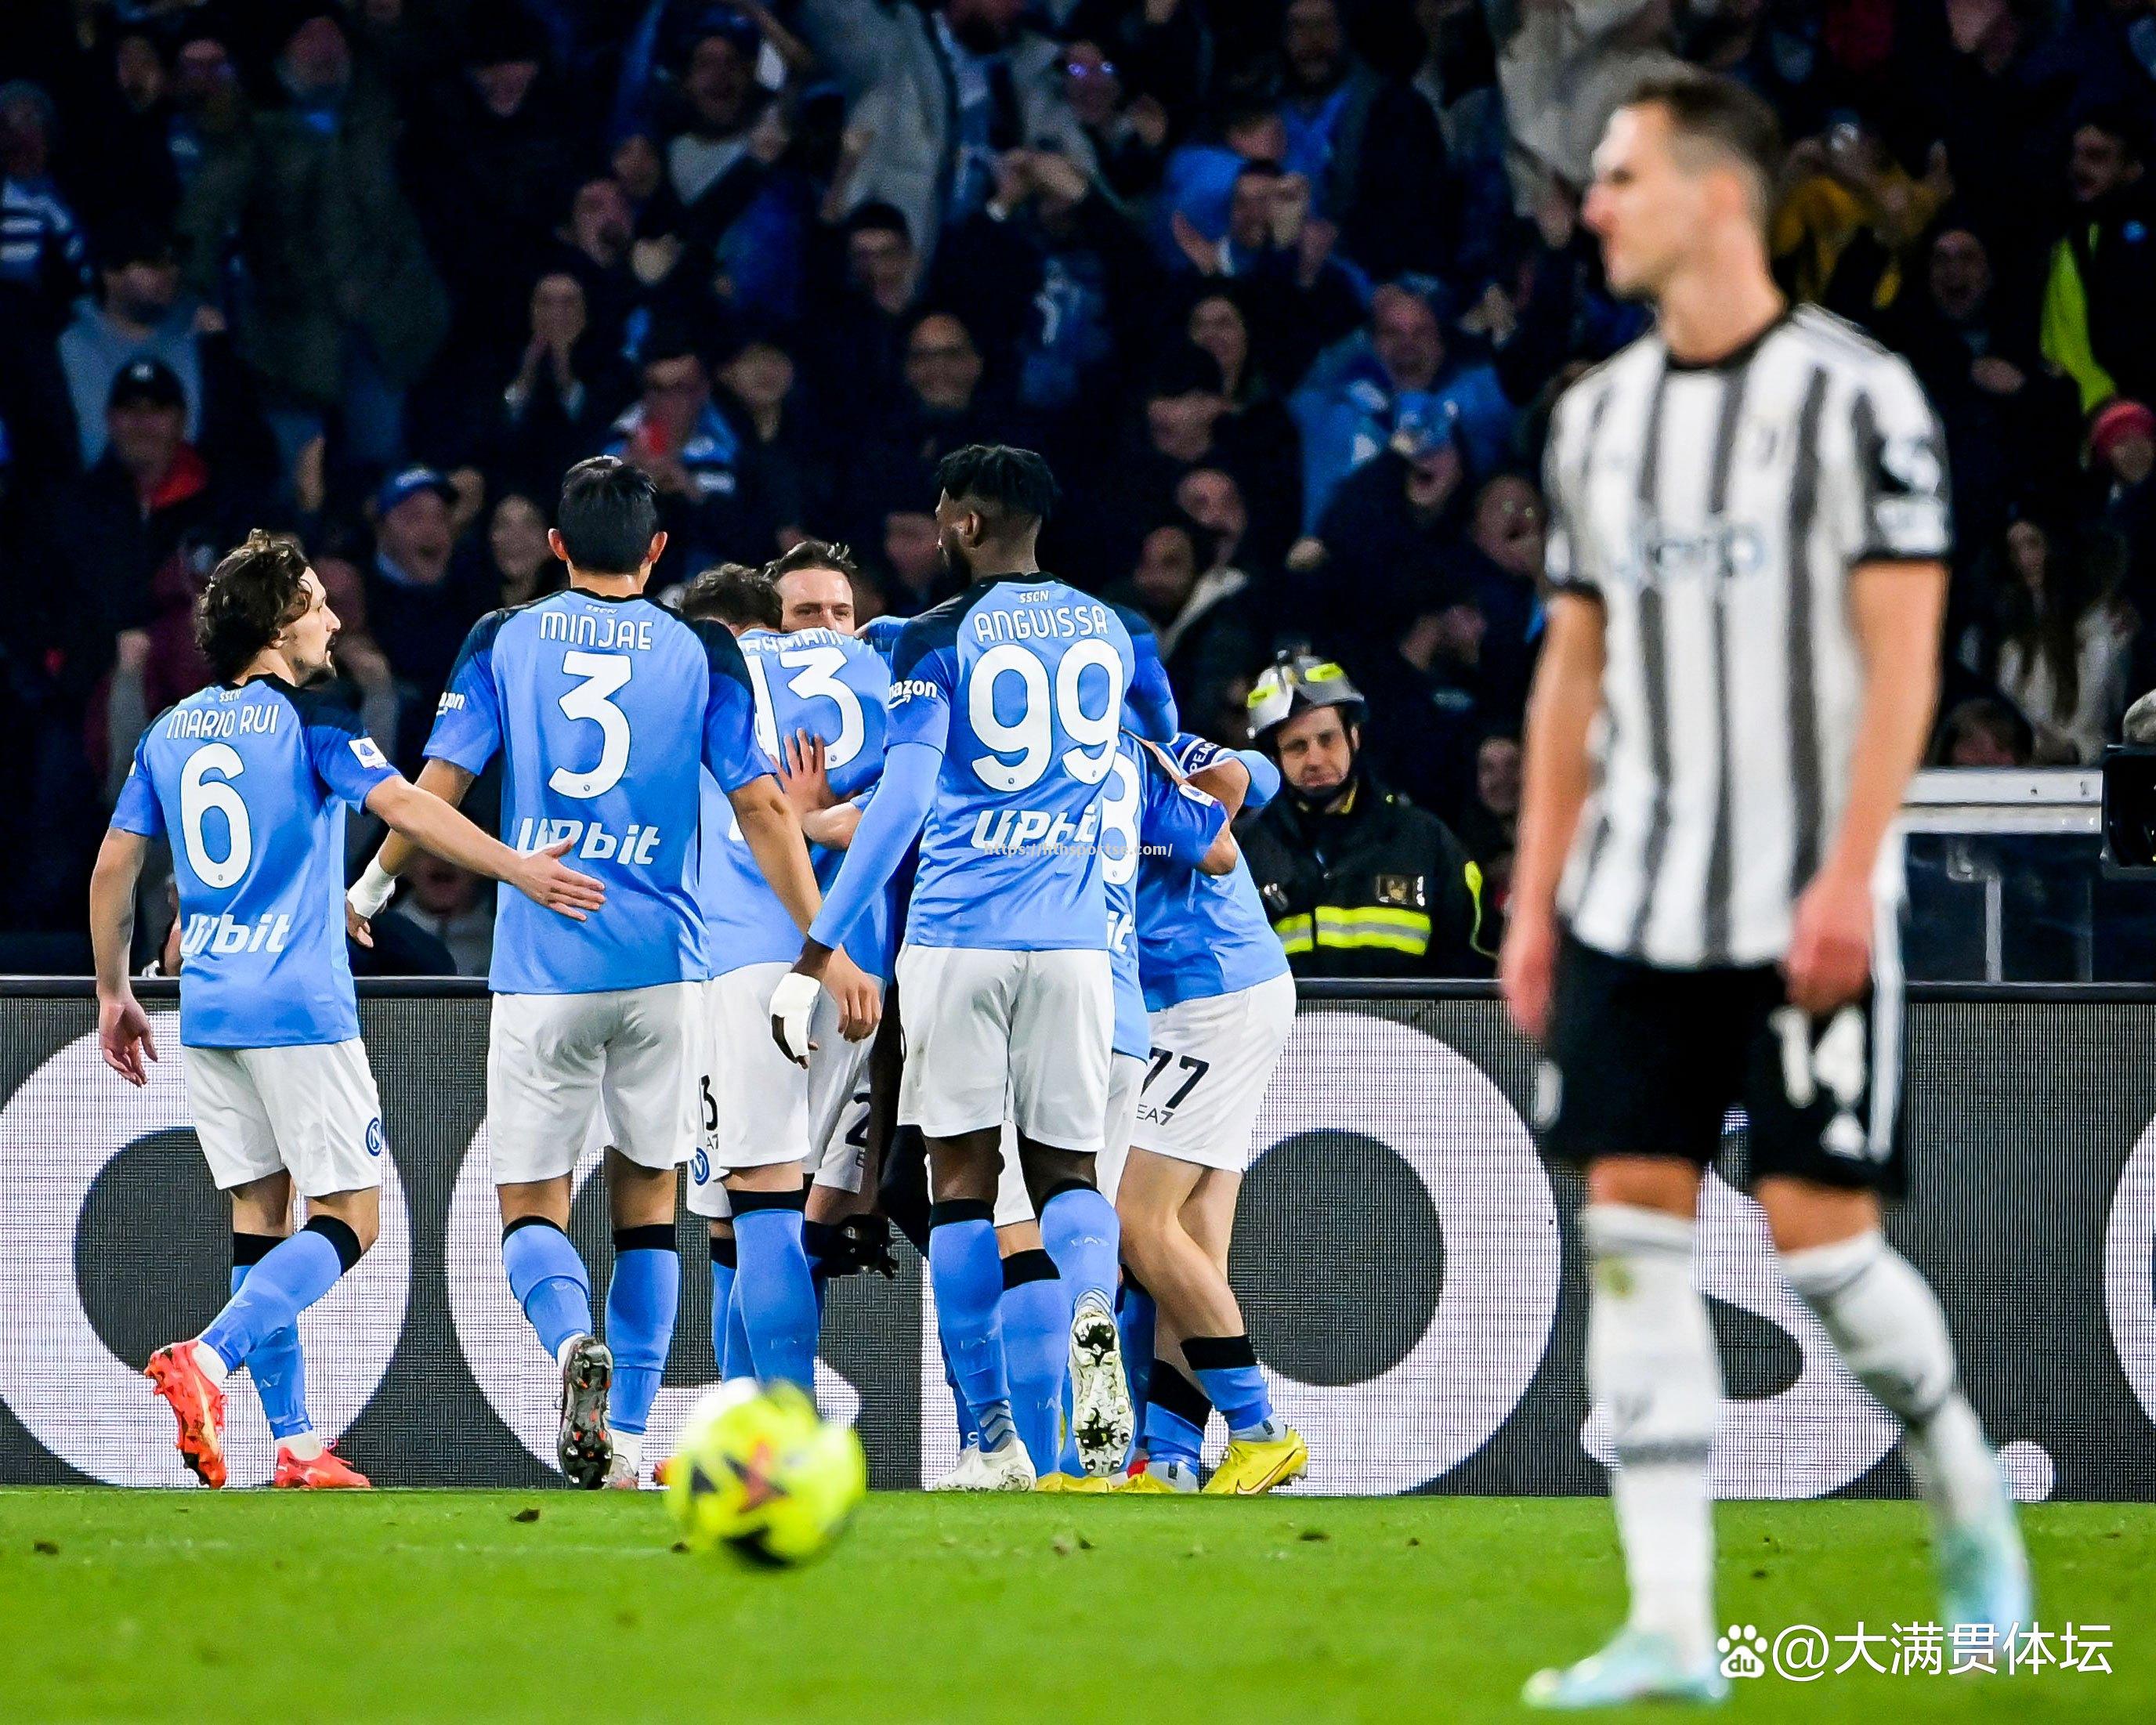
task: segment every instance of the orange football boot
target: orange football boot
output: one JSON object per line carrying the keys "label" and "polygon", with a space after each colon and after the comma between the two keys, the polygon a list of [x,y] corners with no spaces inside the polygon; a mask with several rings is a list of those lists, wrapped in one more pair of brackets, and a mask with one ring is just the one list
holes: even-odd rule
{"label": "orange football boot", "polygon": [[195,1361],[192,1342],[183,1342],[160,1349],[151,1356],[144,1373],[173,1411],[179,1426],[176,1445],[184,1462],[208,1488],[220,1488],[226,1483],[227,1471],[222,1442],[226,1399],[220,1387],[213,1383]]}
{"label": "orange football boot", "polygon": [[272,1484],[275,1488],[310,1490],[372,1489],[369,1480],[334,1454],[334,1445],[325,1445],[320,1455],[303,1461],[282,1445],[279,1446]]}

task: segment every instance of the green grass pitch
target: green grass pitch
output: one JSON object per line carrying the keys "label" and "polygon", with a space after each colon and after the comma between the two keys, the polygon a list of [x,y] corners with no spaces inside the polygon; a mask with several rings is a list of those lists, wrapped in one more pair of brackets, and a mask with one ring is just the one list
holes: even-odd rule
{"label": "green grass pitch", "polygon": [[[900,1493],[873,1497],[829,1558],[799,1572],[762,1573],[672,1550],[673,1527],[657,1495],[393,1491],[346,1496],[0,1490],[0,1719],[43,1720],[505,1721],[988,1722],[1453,1721],[1527,1717],[1512,1699],[1532,1666],[1590,1651],[1612,1623],[1622,1579],[1601,1501],[945,1499]],[[2055,1504],[2026,1512],[2044,1625],[2109,1624],[2112,1674],[1957,1679],[1851,1673],[1799,1686],[1771,1676],[1742,1683],[1722,1716],[1737,1720],[2139,1720],[2156,1717],[2156,1507]],[[1723,1617],[1772,1630],[1804,1621],[1839,1634],[1930,1618],[1936,1609],[1916,1507],[1869,1502],[1722,1507],[1719,1584]]]}

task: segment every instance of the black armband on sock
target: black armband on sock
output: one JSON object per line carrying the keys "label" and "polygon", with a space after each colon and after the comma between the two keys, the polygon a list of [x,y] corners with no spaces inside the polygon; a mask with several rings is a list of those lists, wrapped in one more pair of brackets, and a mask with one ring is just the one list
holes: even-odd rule
{"label": "black armband on sock", "polygon": [[730,1206],[736,1218],[749,1214],[767,1211],[784,1210],[802,1211],[805,1204],[805,1189],[772,1191],[736,1191],[729,1189],[728,1196]]}
{"label": "black armband on sock", "polygon": [[813,1268],[821,1268],[826,1275],[839,1274],[850,1266],[842,1262],[845,1253],[845,1240],[841,1229],[835,1224],[805,1219],[803,1225],[803,1246]]}
{"label": "black armband on sock", "polygon": [[1229,1368],[1255,1366],[1258,1361],[1247,1333],[1231,1337],[1186,1338],[1183,1344],[1183,1356],[1194,1370]]}
{"label": "black armband on sock", "polygon": [[1202,1433],[1212,1411],[1212,1404],[1204,1390],[1173,1363],[1158,1358],[1153,1361],[1147,1391],[1147,1401],[1188,1422]]}
{"label": "black armband on sock", "polygon": [[1036,1248],[1014,1253],[1002,1260],[1004,1286],[1007,1291],[1032,1282],[1056,1280],[1060,1272],[1052,1257],[1045,1250]]}
{"label": "black armband on sock", "polygon": [[332,1245],[340,1261],[341,1273],[349,1273],[362,1255],[363,1250],[356,1231],[340,1218],[325,1215],[311,1218],[303,1230],[320,1234]]}
{"label": "black armband on sock", "polygon": [[566,1235],[566,1231],[549,1218],[542,1215],[533,1214],[521,1217],[505,1224],[502,1230],[501,1238],[505,1245],[511,1235],[527,1227],[543,1226],[553,1229]]}
{"label": "black armband on sock", "polygon": [[1098,1191],[1097,1184],[1093,1179],[1085,1178],[1073,1177],[1059,1181],[1045,1193],[1040,1203],[1040,1209],[1045,1211],[1047,1206],[1065,1193],[1074,1190]]}
{"label": "black armband on sock", "polygon": [[929,1226],[931,1230],[947,1224],[971,1221],[993,1222],[994,1205],[990,1200],[965,1199],[932,1203],[929,1213]]}
{"label": "black armband on sock", "polygon": [[249,1267],[259,1262],[283,1241],[280,1236],[235,1231],[232,1236],[233,1266],[236,1268]]}
{"label": "black armband on sock", "polygon": [[737,1240],[732,1235],[723,1237],[712,1237],[710,1241],[710,1254],[711,1261],[732,1270],[738,1270],[738,1247]]}
{"label": "black armband on sock", "polygon": [[670,1224],[654,1224],[615,1228],[613,1232],[613,1244],[616,1253],[631,1250],[677,1250],[676,1229]]}

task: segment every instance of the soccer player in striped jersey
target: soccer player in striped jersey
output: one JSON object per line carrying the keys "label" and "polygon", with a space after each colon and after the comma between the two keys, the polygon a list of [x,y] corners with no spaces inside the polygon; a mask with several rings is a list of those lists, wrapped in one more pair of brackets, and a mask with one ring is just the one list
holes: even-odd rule
{"label": "soccer player in striped jersey", "polygon": [[[223,1381],[244,1364],[253,1378],[277,1443],[277,1486],[362,1488],[369,1483],[316,1438],[307,1411],[298,1315],[328,1292],[377,1238],[384,1137],[379,1103],[360,1034],[341,906],[345,805],[366,808],[413,841],[466,868],[515,885],[534,902],[577,920],[603,904],[603,887],[557,861],[564,845],[516,854],[397,774],[351,710],[310,685],[327,670],[338,621],[297,544],[258,531],[219,563],[203,593],[196,637],[218,681],[175,705],[142,735],[92,876],[90,917],[97,968],[100,1048],[108,1065],[139,1086],[157,1050],[127,978],[135,891],[151,839],[170,837],[182,917],[181,1042],[198,1137],[217,1184],[232,1196],[232,1299],[201,1336],[154,1353],[146,1373],[177,1417],[182,1459],[206,1486],[225,1483]],[[294,1191],[307,1200],[307,1224],[291,1232]]]}
{"label": "soccer player in striped jersey", "polygon": [[1900,851],[1889,831],[1932,721],[1949,545],[1943,438],[1906,364],[1825,312],[1787,305],[1769,270],[1764,231],[1780,156],[1772,112],[1732,81],[1691,74],[1645,84],[1609,122],[1585,210],[1615,288],[1656,304],[1659,326],[1578,382],[1558,404],[1548,449],[1553,601],[1530,712],[1520,845],[1500,975],[1513,1018],[1547,1048],[1542,1122],[1550,1153],[1585,1168],[1582,1226],[1592,1277],[1586,1358],[1591,1394],[1610,1422],[1613,1497],[1632,1597],[1628,1625],[1599,1654],[1529,1680],[1530,1704],[1569,1710],[1653,1697],[1713,1702],[1727,1692],[1714,1645],[1710,1459],[1722,1390],[1715,1338],[1691,1271],[1698,1192],[1732,1104],[1747,1113],[1748,1166],[1730,1172],[1760,1203],[1785,1272],[1857,1378],[1902,1424],[1907,1462],[1933,1511],[1949,1624],[1986,1625],[2000,1643],[2031,1610],[2027,1567],[1996,1460],[1965,1394],[1937,1298],[1881,1235],[1881,1201],[1907,1183],[1897,1123]]}

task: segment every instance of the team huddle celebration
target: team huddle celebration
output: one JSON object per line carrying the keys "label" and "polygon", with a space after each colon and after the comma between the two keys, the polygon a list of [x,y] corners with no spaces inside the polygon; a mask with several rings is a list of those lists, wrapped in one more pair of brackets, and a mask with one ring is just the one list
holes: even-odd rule
{"label": "team huddle celebration", "polygon": [[[1431,44],[1419,82],[1393,84],[1354,59],[1331,0],[1280,13],[1279,108],[1229,100],[1224,238],[1177,208],[1162,245],[1311,369],[1289,408],[1239,383],[1193,314],[1152,382],[1142,460],[980,412],[968,384],[844,485],[721,469],[774,351],[753,329],[726,344],[729,422],[693,346],[622,321],[645,393],[604,439],[570,429],[603,385],[583,339],[533,342],[503,400],[561,419],[521,516],[492,530],[533,567],[456,616],[416,710],[373,670],[376,590],[434,605],[413,521],[457,508],[457,486],[408,455],[372,465],[377,573],[364,583],[288,513],[209,513],[172,628],[203,675],[166,687],[155,630],[93,699],[112,768],[87,882],[96,1091],[86,1119],[182,1096],[229,1237],[191,1224],[155,1242],[192,1278],[158,1284],[100,1440],[194,1481],[183,1492],[0,1494],[0,1602],[64,1572],[112,1620],[111,1667],[54,1664],[51,1717],[137,1717],[127,1541],[176,1541],[190,1565],[259,1538],[262,1608],[401,1584],[393,1567],[340,1571],[347,1528],[414,1563],[418,1689],[376,1675],[248,1672],[230,1716],[562,1717],[694,1708],[696,1691],[619,1694],[667,1616],[722,1642],[742,1698],[800,1717],[836,1704],[798,1683],[857,1609],[894,1717],[987,1717],[1069,1698],[1029,1674],[1134,1650],[1152,1630],[1231,1702],[1315,1717],[1767,1703],[1806,1611],[1983,1681],[1933,1686],[1917,1717],[1992,1717],[2057,1617],[2147,1587],[2078,1555],[2100,1529],[2147,1536],[2120,1505],[2046,1505],[2053,1461],[1967,1326],[1941,1235],[1897,1222],[1941,1161],[1912,1153],[1906,808],[1965,677],[1963,429],[1936,380],[1790,274],[1791,157],[1765,45],[1568,95],[1596,116],[1569,205],[1533,209],[1554,275],[1450,306],[1402,230],[1416,219],[1406,100],[1465,183],[1471,135],[1441,100],[1484,8],[1399,8]],[[852,50],[789,29],[838,2],[725,9],[674,44],[668,0],[624,48],[701,116],[666,147],[665,173],[793,161],[779,100],[822,62],[949,72],[931,119],[871,79],[816,219],[847,246],[858,287],[914,241],[941,199],[940,308],[883,313],[931,409],[978,360],[1022,225],[1047,235],[1013,318],[1088,314],[1109,191],[1047,134],[1027,68],[1036,33],[1119,198],[1183,123],[1156,64],[1235,54],[1239,31],[1193,1],[858,7]],[[435,1081],[468,1079],[484,1117],[438,1189],[491,1186],[498,1263],[445,1247],[452,1305],[478,1281],[522,1313],[495,1371],[553,1409],[550,1458],[501,1488],[423,1494],[377,1427],[344,1452],[346,1388],[374,1384],[411,1322],[355,1286],[421,1234],[416,1121]],[[413,932],[400,909],[471,884],[442,940],[478,928],[485,1050],[391,1046],[379,1003]],[[1405,1189],[1279,1170],[1366,1168],[1378,1115],[1473,1120],[1472,1227],[1425,1157]],[[1426,1417],[1450,1434],[1500,1362],[1517,1373],[1473,1440],[1365,1487],[1358,1450]],[[388,30],[413,8],[308,8],[274,74],[320,137],[357,123],[305,81],[322,23]],[[839,1370],[895,1332],[919,1356],[918,1452],[890,1453],[883,1380]],[[1733,1485],[1745,1411],[1789,1388],[1810,1398],[1766,1445],[1819,1483]],[[1175,509],[1137,546],[1132,579],[1098,557],[1103,521],[1173,457]],[[738,205],[706,257],[721,297],[762,292],[777,244]],[[97,411],[204,419],[162,360],[126,360]],[[34,218],[18,123],[0,85],[0,272]],[[1368,308],[1363,372],[1342,372],[1339,470],[1321,475],[1326,345]],[[1515,422],[1520,357],[1540,328],[1603,331]],[[2046,336],[2079,306],[2092,341],[2119,244],[2092,225]],[[1402,598],[1433,536],[1466,534],[1481,587]],[[1507,1422],[1564,1452],[1543,1488],[1476,1452]],[[1444,1055],[1360,1080],[1321,1050],[1390,1048],[1402,1023]],[[911,189],[891,166],[906,127],[947,130],[956,151]],[[1027,1620],[975,1671],[945,1620]],[[2145,1289],[2148,1257],[2112,1222],[2108,1282]],[[512,118],[522,90],[473,59],[474,99]],[[1743,43],[1809,8],[1723,6]],[[360,435],[348,341],[329,449]],[[1164,1712],[1176,1673],[1146,1670],[1123,1717]],[[1340,614],[1298,634],[1264,608],[1298,593]],[[158,1707],[194,1656],[162,1628]],[[325,1620],[324,1645],[372,1645],[357,1619]]]}

